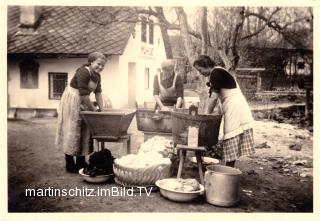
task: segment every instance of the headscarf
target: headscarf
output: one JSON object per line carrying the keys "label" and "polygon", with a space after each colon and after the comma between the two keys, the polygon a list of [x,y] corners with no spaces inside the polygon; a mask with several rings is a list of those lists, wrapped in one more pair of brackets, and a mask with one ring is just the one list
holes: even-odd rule
{"label": "headscarf", "polygon": [[174,73],[175,64],[175,60],[171,59],[168,59],[164,61],[161,64],[162,73],[161,76],[161,81],[165,81],[170,78],[172,78],[172,77]]}
{"label": "headscarf", "polygon": [[105,60],[107,60],[104,54],[103,54],[99,52],[93,52],[89,54],[88,57],[88,63],[90,63],[98,59],[99,58]]}

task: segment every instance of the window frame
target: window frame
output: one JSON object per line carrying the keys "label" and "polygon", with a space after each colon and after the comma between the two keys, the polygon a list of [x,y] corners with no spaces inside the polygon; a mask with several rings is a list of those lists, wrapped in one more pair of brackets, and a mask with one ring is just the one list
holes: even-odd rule
{"label": "window frame", "polygon": [[[26,58],[21,62],[19,63],[20,77],[20,88],[25,89],[38,89],[39,87],[39,63],[38,63],[32,58]],[[28,78],[31,77],[32,79],[32,85],[31,82],[30,84]]]}
{"label": "window frame", "polygon": [[149,67],[145,67],[144,70],[144,89],[147,90],[150,88],[150,69]]}
{"label": "window frame", "polygon": [[[61,100],[61,95],[62,97],[63,92],[67,86],[68,84],[68,73],[66,72],[48,72],[48,86],[49,84],[48,90],[49,88],[48,95],[48,99],[51,100]],[[51,86],[51,79],[52,81],[54,80],[54,76],[58,74],[59,76],[59,74],[61,75],[65,75],[65,87],[62,92],[60,97],[58,98],[54,97],[53,85],[53,81]],[[52,89],[52,93],[51,95],[51,91]]]}

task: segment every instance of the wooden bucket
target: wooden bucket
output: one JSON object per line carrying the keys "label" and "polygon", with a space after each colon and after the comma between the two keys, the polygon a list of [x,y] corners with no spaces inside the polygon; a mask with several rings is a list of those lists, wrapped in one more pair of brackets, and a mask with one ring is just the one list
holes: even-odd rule
{"label": "wooden bucket", "polygon": [[117,139],[126,134],[136,112],[134,110],[118,109],[111,109],[104,111],[100,112],[86,111],[81,111],[80,113],[85,121],[90,130],[92,136],[96,136],[107,137]]}
{"label": "wooden bucket", "polygon": [[172,119],[172,130],[173,140],[174,144],[178,144],[187,145],[188,143],[188,129],[190,126],[199,128],[198,146],[202,146],[211,147],[218,143],[218,139],[220,126],[222,115],[212,114],[199,114],[197,113],[194,115],[189,114],[189,110],[183,109],[176,109],[171,113]]}

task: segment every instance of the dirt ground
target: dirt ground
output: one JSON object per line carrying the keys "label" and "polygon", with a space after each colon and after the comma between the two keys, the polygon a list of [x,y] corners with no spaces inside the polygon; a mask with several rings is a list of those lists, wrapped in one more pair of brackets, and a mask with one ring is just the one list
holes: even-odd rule
{"label": "dirt ground", "polygon": [[[58,188],[63,189],[80,188],[110,188],[119,186],[113,182],[104,184],[90,184],[83,181],[80,175],[66,173],[63,153],[54,147],[54,139],[56,118],[35,118],[37,119],[8,121],[8,203],[9,212],[151,212],[192,212],[196,213],[203,212],[313,212],[313,148],[312,144],[313,136],[309,131],[296,126],[268,121],[257,121],[255,129],[255,136],[256,154],[249,158],[241,158],[236,165],[242,172],[240,191],[240,204],[231,208],[218,207],[207,203],[203,197],[191,203],[178,203],[170,201],[164,198],[156,191],[149,196],[145,194],[133,197],[116,196],[102,197],[79,196],[51,197],[25,197],[25,188]],[[135,118],[129,130],[132,135],[132,148],[135,153],[143,140],[143,134],[136,130]],[[116,158],[126,154],[119,144],[106,144]],[[190,166],[187,170],[187,174],[197,176],[197,169]]]}

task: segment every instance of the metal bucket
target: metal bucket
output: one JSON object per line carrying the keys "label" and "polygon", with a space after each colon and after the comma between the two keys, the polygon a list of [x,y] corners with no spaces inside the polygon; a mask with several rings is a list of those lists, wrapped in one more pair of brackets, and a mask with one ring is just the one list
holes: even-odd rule
{"label": "metal bucket", "polygon": [[211,204],[219,206],[223,206],[227,207],[236,205],[239,200],[239,184],[241,172],[239,169],[234,168],[226,166],[218,165],[211,165],[206,167],[207,171],[205,173],[205,183],[206,201]]}

